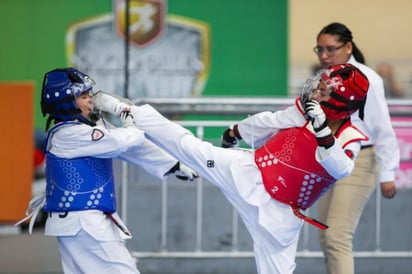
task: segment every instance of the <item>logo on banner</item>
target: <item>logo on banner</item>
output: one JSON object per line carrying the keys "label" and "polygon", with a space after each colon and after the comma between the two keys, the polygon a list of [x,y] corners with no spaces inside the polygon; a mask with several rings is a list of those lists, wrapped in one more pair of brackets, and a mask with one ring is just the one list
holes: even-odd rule
{"label": "logo on banner", "polygon": [[[164,97],[184,98],[198,96],[202,94],[209,73],[210,61],[210,29],[208,23],[184,16],[180,16],[166,13],[167,7],[167,0],[113,0],[114,13],[96,16],[82,21],[78,21],[70,26],[66,34],[66,47],[69,66],[74,66],[92,77],[96,83],[95,89],[107,91],[120,96],[125,96],[125,70],[127,61],[128,78],[127,83],[127,97],[132,100],[137,98]],[[125,54],[126,31],[126,6],[129,2],[129,40],[128,55]]]}
{"label": "logo on banner", "polygon": [[[139,47],[143,47],[157,40],[161,35],[164,30],[165,4],[163,0],[129,0],[129,41],[133,44]],[[126,0],[116,0],[115,9],[115,19],[117,32],[126,40]]]}

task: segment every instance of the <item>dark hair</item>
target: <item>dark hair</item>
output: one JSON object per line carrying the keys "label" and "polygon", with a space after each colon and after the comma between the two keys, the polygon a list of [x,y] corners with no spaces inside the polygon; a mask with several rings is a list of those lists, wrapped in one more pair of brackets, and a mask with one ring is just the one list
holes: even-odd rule
{"label": "dark hair", "polygon": [[320,35],[324,34],[335,35],[338,37],[338,41],[344,43],[351,42],[353,46],[353,50],[352,53],[356,60],[361,63],[365,65],[365,58],[363,54],[357,46],[353,40],[352,33],[344,24],[335,22],[326,26],[321,30],[317,36],[317,40],[319,39]]}

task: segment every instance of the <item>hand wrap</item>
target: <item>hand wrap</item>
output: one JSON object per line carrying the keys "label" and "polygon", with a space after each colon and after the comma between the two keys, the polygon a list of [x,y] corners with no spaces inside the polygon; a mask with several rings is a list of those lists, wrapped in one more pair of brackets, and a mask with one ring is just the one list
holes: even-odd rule
{"label": "hand wrap", "polygon": [[320,105],[317,101],[312,99],[312,100],[306,102],[305,107],[304,105],[305,112],[308,118],[311,122],[316,136],[317,141],[319,146],[326,148],[326,149],[334,145],[335,139],[332,134],[332,132],[327,123],[326,116]]}
{"label": "hand wrap", "polygon": [[130,110],[130,105],[126,103],[122,102],[117,98],[102,91],[98,91],[93,95],[93,99],[95,107],[100,110],[108,112],[117,116],[121,114],[121,112],[128,111]]}

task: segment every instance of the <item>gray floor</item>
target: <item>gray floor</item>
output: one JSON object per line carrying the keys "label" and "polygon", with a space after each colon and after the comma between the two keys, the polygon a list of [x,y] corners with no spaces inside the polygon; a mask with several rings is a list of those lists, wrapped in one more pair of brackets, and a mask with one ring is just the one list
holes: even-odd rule
{"label": "gray floor", "polygon": [[42,231],[36,231],[31,235],[25,232],[18,235],[0,235],[0,273],[36,273],[41,274],[62,273],[56,239],[51,237],[45,237]]}
{"label": "gray floor", "polygon": [[[43,236],[42,231],[36,231],[31,235],[24,233],[18,235],[0,236],[0,273],[18,274],[22,273],[39,274],[55,274],[62,273],[60,265],[56,240],[51,237],[47,237]],[[187,260],[186,259],[176,260],[163,259],[161,260],[143,260],[139,262],[139,268],[142,274],[156,274],[177,273],[182,274],[186,273],[197,274],[205,273],[224,274],[255,273],[253,260],[245,259],[209,259]],[[357,274],[408,274],[412,273],[412,264],[411,259],[356,259]],[[298,258],[295,274],[325,274],[322,259],[308,259]],[[202,269],[208,272],[186,272],[192,269]]]}

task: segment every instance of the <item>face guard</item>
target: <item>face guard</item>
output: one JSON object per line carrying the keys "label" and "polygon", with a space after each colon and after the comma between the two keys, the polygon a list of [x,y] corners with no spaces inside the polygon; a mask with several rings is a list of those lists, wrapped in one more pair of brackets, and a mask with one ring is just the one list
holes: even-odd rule
{"label": "face guard", "polygon": [[305,106],[306,102],[310,101],[312,98],[314,91],[316,91],[318,89],[319,81],[320,83],[322,73],[326,71],[327,70],[321,70],[312,78],[308,78],[305,82],[301,90],[301,91],[300,99],[302,106]]}
{"label": "face guard", "polygon": [[335,120],[348,118],[352,114],[359,109],[360,111],[360,118],[363,119],[363,110],[366,99],[366,95],[369,87],[369,82],[366,76],[358,69],[354,66],[349,64],[343,64],[328,67],[327,69],[322,70],[313,78],[307,79],[302,89],[300,99],[302,106],[304,106],[306,102],[312,99],[314,93],[318,91],[318,86],[321,80],[325,83],[330,98],[326,101],[321,101],[320,104],[328,119]]}

